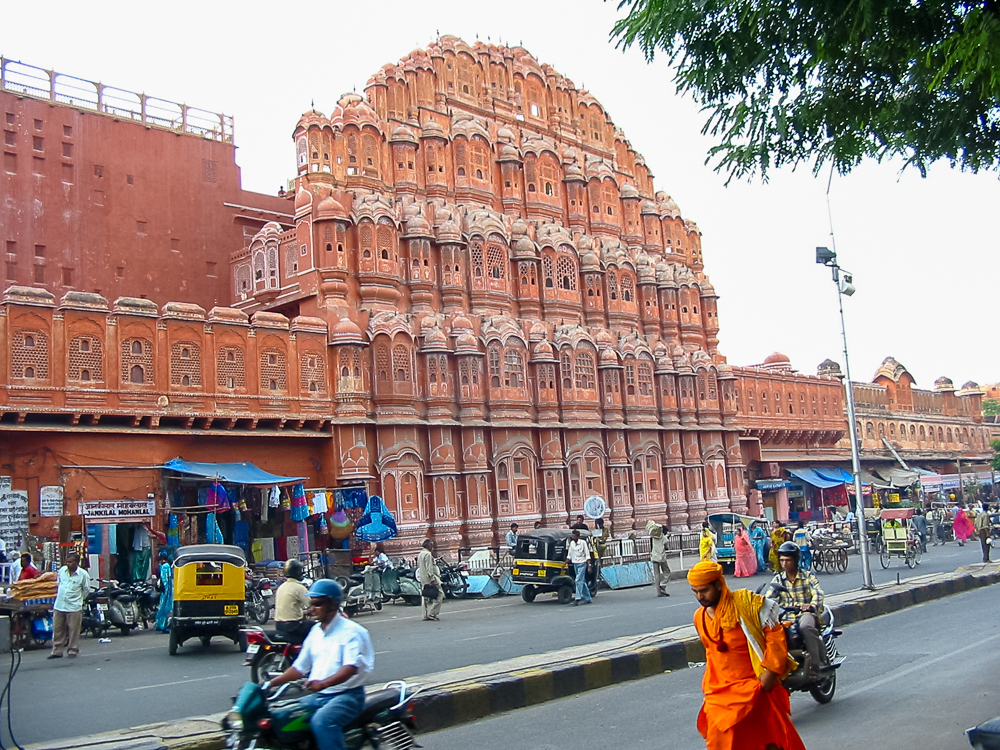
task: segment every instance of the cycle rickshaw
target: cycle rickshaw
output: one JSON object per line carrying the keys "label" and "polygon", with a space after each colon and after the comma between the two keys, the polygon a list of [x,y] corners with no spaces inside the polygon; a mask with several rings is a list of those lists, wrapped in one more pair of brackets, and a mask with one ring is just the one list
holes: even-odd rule
{"label": "cycle rickshaw", "polygon": [[921,547],[919,538],[909,527],[909,520],[914,514],[914,508],[900,508],[898,509],[883,509],[880,516],[882,528],[883,545],[880,555],[880,563],[883,569],[889,568],[892,556],[902,557],[908,567],[912,569],[919,563],[921,555]]}

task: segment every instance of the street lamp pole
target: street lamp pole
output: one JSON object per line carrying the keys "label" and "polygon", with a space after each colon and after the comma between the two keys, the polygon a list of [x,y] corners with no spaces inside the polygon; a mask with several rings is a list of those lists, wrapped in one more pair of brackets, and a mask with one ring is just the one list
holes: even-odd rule
{"label": "street lamp pole", "polygon": [[843,303],[843,295],[852,296],[855,290],[852,277],[846,273],[841,277],[842,270],[837,263],[836,253],[824,247],[816,247],[816,262],[831,267],[833,280],[836,286],[842,334],[846,384],[845,388],[848,417],[848,427],[851,440],[852,472],[853,471],[856,502],[856,519],[859,535],[859,551],[861,559],[863,580],[862,588],[871,590],[875,588],[872,577],[867,542],[867,531],[864,510],[859,444],[855,406],[850,368]]}

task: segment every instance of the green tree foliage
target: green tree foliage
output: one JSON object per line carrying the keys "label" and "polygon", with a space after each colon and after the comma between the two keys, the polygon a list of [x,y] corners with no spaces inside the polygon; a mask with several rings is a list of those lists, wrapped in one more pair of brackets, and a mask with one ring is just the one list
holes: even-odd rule
{"label": "green tree foliage", "polygon": [[992,416],[1000,415],[1000,401],[988,398],[983,400],[983,415]]}
{"label": "green tree foliage", "polygon": [[810,163],[816,172],[828,161],[841,173],[847,173],[863,159],[899,156],[924,174],[930,163],[942,159],[970,171],[1000,167],[1000,0],[621,0],[618,10],[627,11],[611,32],[621,48],[638,44],[648,60],[663,52],[674,66],[677,89],[694,96],[710,114],[703,131],[718,139],[708,158],[719,157],[716,168],[734,177],[767,176],[768,169]]}
{"label": "green tree foliage", "polygon": [[1000,471],[1000,440],[993,440],[990,445],[994,452],[994,455],[991,461],[991,466],[994,471]]}

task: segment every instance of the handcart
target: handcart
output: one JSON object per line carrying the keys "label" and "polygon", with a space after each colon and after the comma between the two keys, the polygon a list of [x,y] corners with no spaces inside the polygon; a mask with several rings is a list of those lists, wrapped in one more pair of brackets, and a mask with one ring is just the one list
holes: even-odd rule
{"label": "handcart", "polygon": [[821,529],[814,533],[811,540],[812,556],[812,567],[815,572],[826,572],[830,573],[847,571],[849,562],[848,553],[854,543],[849,532],[840,532],[829,529]]}
{"label": "handcart", "polygon": [[47,598],[24,600],[10,599],[0,602],[0,616],[8,616],[10,620],[10,645],[13,650],[49,646],[52,638],[52,609],[55,599]]}

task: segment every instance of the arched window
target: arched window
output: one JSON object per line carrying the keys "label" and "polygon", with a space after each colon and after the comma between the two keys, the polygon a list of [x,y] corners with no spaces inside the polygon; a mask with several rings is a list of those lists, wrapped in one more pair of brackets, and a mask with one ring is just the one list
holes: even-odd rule
{"label": "arched window", "polygon": [[564,391],[568,391],[572,389],[573,385],[571,357],[567,351],[564,351],[561,356],[560,365],[563,388]]}
{"label": "arched window", "polygon": [[647,397],[652,396],[652,388],[653,376],[651,363],[640,359],[638,367],[638,386],[640,396]]}
{"label": "arched window", "polygon": [[607,275],[608,293],[609,299],[614,300],[618,300],[618,280],[615,271],[609,270]]}
{"label": "arched window", "polygon": [[80,372],[80,377],[78,378],[82,381],[90,381],[91,379],[90,371],[86,369],[82,369]]}
{"label": "arched window", "polygon": [[490,386],[494,388],[499,388],[501,384],[501,379],[502,375],[501,364],[500,345],[497,343],[493,343],[488,350],[488,361],[490,377]]}
{"label": "arched window", "polygon": [[131,353],[134,355],[142,355],[143,351],[142,342],[136,340],[131,343]]}
{"label": "arched window", "polygon": [[35,378],[35,371],[33,367],[29,366],[24,368],[24,378]]}
{"label": "arched window", "polygon": [[543,258],[543,274],[545,278],[545,288],[554,288],[554,282],[555,276],[553,258],[549,255],[545,255]]}
{"label": "arched window", "polygon": [[564,255],[560,255],[557,261],[556,267],[560,288],[569,291],[577,291],[577,275],[576,264],[571,258]]}
{"label": "arched window", "polygon": [[622,301],[629,302],[633,301],[634,291],[632,276],[629,273],[622,272],[620,282],[621,280],[621,287]]}
{"label": "arched window", "polygon": [[625,365],[625,373],[626,395],[630,396],[634,396],[636,392],[636,384],[635,366],[633,361],[630,358]]}
{"label": "arched window", "polygon": [[380,220],[377,230],[377,245],[380,259],[385,260],[395,260],[395,234],[391,225],[384,222],[387,220]]}
{"label": "arched window", "polygon": [[35,339],[33,335],[25,335],[23,339],[23,348],[34,348],[35,344]]}
{"label": "arched window", "polygon": [[143,368],[139,365],[133,365],[130,370],[130,375],[129,379],[132,384],[140,384],[144,383],[144,373]]}
{"label": "arched window", "polygon": [[381,382],[389,382],[390,360],[389,347],[384,344],[380,344],[376,349],[375,363],[377,380]]}
{"label": "arched window", "polygon": [[595,386],[595,379],[594,360],[592,355],[587,352],[577,352],[575,359],[574,370],[576,387],[580,389],[593,389]]}
{"label": "arched window", "polygon": [[411,382],[411,368],[410,353],[408,347],[402,344],[397,344],[393,349],[393,368],[396,382]]}
{"label": "arched window", "polygon": [[504,362],[505,384],[507,387],[520,389],[524,387],[523,372],[523,361],[520,352],[516,349],[508,349],[505,353]]}

